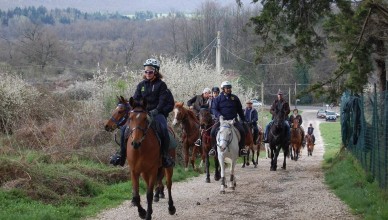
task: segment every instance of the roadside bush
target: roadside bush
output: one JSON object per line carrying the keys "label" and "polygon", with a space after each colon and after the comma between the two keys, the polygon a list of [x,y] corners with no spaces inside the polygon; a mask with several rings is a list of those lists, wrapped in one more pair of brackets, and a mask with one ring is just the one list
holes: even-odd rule
{"label": "roadside bush", "polygon": [[38,102],[40,94],[34,87],[30,86],[22,80],[19,76],[6,73],[0,73],[0,79],[1,77],[0,86],[0,131],[4,133],[12,133],[13,129],[23,120],[25,119],[25,116],[30,114],[35,104]]}

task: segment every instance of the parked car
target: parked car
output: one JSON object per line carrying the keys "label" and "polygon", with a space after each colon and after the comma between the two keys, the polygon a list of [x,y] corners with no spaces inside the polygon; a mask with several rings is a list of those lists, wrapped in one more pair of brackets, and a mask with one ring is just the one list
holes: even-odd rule
{"label": "parked car", "polygon": [[336,113],[331,111],[327,111],[326,114],[326,118],[325,116],[326,121],[336,121],[337,117]]}
{"label": "parked car", "polygon": [[255,107],[261,107],[262,106],[262,102],[261,102],[257,100],[252,99],[251,102],[252,102],[252,106]]}
{"label": "parked car", "polygon": [[317,113],[317,118],[325,118],[326,116],[326,111],[322,109],[319,109]]}

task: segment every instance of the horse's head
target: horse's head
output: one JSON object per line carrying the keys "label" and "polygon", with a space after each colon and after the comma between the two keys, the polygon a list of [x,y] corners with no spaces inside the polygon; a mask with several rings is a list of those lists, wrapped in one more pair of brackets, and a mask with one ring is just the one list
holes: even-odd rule
{"label": "horse's head", "polygon": [[199,115],[199,120],[201,128],[205,128],[213,124],[213,120],[209,109],[205,108],[204,108],[200,110]]}
{"label": "horse's head", "polygon": [[294,118],[292,122],[293,124],[293,128],[295,128],[295,129],[299,127],[299,120],[296,118]]}
{"label": "horse's head", "polygon": [[130,137],[132,141],[131,143],[134,148],[136,149],[140,147],[141,143],[145,138],[150,125],[148,118],[148,114],[146,109],[147,105],[147,104],[146,100],[142,100],[138,101],[131,97],[129,103],[132,109],[129,114],[128,127],[128,128],[130,132]]}
{"label": "horse's head", "polygon": [[186,109],[184,107],[184,103],[182,102],[175,102],[174,108],[173,113],[174,111],[174,118],[172,124],[175,125],[179,122],[182,121],[185,116]]}
{"label": "horse's head", "polygon": [[105,130],[108,131],[112,131],[114,130],[118,127],[124,125],[128,117],[128,115],[130,108],[129,102],[122,96],[118,97],[117,96],[118,102],[117,106],[114,110],[111,117],[105,124]]}
{"label": "horse's head", "polygon": [[222,152],[223,151],[224,151],[232,141],[233,137],[232,128],[233,128],[234,120],[223,120],[223,118],[224,117],[220,116],[220,128],[218,134],[217,132],[217,137],[216,139],[218,148],[219,146]]}

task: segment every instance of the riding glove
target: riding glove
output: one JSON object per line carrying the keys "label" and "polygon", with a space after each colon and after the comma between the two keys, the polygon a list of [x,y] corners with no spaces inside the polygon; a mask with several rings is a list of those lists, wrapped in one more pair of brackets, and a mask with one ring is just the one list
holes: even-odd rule
{"label": "riding glove", "polygon": [[149,112],[151,116],[156,116],[158,114],[158,110],[156,109],[154,109]]}

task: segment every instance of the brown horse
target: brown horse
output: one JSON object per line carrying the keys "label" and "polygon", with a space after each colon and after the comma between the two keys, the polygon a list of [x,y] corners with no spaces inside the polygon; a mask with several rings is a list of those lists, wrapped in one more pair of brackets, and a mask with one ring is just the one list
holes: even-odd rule
{"label": "brown horse", "polygon": [[[246,165],[249,166],[249,159],[250,153],[252,153],[252,157],[251,159],[252,163],[254,166],[254,168],[257,168],[259,155],[260,155],[260,150],[263,143],[262,141],[263,139],[263,131],[261,127],[259,125],[258,128],[258,136],[256,142],[256,144],[251,144],[253,145],[249,147],[248,151],[248,155],[246,156],[247,160]],[[251,131],[253,135],[253,128],[251,128]],[[255,151],[256,153],[256,160],[255,157]],[[245,156],[244,158],[244,164],[245,162]],[[245,167],[244,165],[243,163],[243,167]]]}
{"label": "brown horse", "polygon": [[297,161],[300,155],[300,152],[302,147],[302,143],[303,133],[300,127],[299,126],[299,120],[296,118],[294,118],[291,130],[291,148],[292,148],[290,152],[291,152],[291,160],[293,160]]}
{"label": "brown horse", "polygon": [[310,135],[308,134],[305,136],[307,148],[308,154],[308,156],[312,156],[312,153],[314,149],[314,145],[315,145],[313,142],[313,137]]}
{"label": "brown horse", "polygon": [[[199,122],[194,112],[185,108],[183,102],[176,102],[174,108],[174,119],[172,124],[175,126],[179,121],[182,126],[182,140],[183,146],[184,162],[185,170],[188,171],[189,153],[190,149],[192,149],[192,154],[190,162],[194,170],[196,169],[195,164],[195,160],[197,153],[202,155],[199,147],[195,146],[195,142],[199,137],[199,126],[200,128]],[[201,160],[205,160],[204,156]]]}
{"label": "brown horse", "polygon": [[[169,212],[171,215],[175,214],[176,210],[174,206],[171,194],[173,168],[161,168],[160,145],[155,132],[147,115],[146,108],[146,101],[137,102],[132,97],[128,103],[123,97],[120,97],[118,107],[116,107],[110,120],[106,123],[105,128],[106,130],[110,131],[114,130],[116,124],[114,120],[118,121],[125,116],[126,110],[122,108],[122,106],[129,106],[133,109],[128,113],[129,120],[127,123],[130,133],[131,141],[127,141],[127,159],[130,169],[132,183],[133,195],[132,203],[138,207],[139,216],[143,219],[151,219],[152,211],[152,207],[153,189],[156,182],[158,182],[157,195],[154,195],[159,199],[160,187],[163,189],[162,179],[165,175],[169,195],[168,208]],[[147,211],[140,205],[139,184],[139,178],[141,174],[147,186]],[[168,151],[172,157],[175,157],[175,149]]]}
{"label": "brown horse", "polygon": [[257,163],[254,159],[254,153],[256,150],[256,153],[258,159],[259,151],[258,149],[257,151],[257,146],[254,145],[253,136],[253,130],[247,124],[243,124],[244,128],[245,126],[245,131],[247,131],[245,137],[245,147],[248,147],[248,155],[243,157],[243,163],[242,168],[245,168],[245,165],[249,166],[250,165],[249,160],[250,151],[252,151],[252,162],[256,169],[257,165]]}
{"label": "brown horse", "polygon": [[[199,115],[199,119],[200,125],[203,130],[201,134],[202,146],[202,158],[205,158],[205,162],[206,182],[210,184],[210,173],[209,168],[210,164],[209,160],[209,156],[208,154],[213,145],[215,145],[215,139],[212,140],[211,135],[211,130],[214,124],[214,120],[213,120],[209,109],[201,109]],[[217,155],[215,155],[214,157],[215,171],[214,178],[217,182],[220,178],[220,172],[219,163]]]}

